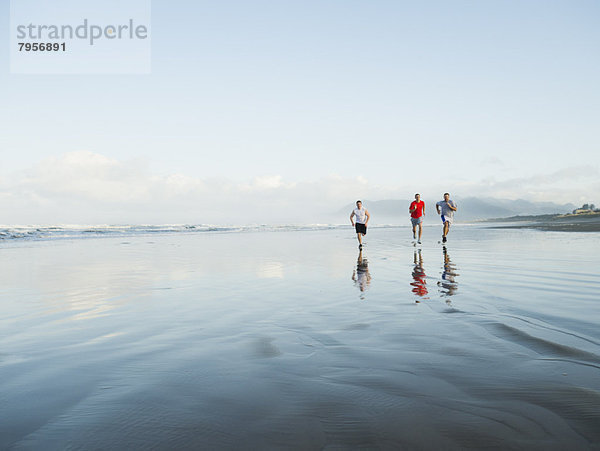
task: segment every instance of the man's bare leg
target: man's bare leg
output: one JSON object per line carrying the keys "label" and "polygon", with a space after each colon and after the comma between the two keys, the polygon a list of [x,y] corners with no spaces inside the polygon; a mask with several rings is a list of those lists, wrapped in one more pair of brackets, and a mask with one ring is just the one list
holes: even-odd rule
{"label": "man's bare leg", "polygon": [[419,239],[417,240],[421,241],[422,235],[422,224],[420,223],[418,224],[419,232]]}

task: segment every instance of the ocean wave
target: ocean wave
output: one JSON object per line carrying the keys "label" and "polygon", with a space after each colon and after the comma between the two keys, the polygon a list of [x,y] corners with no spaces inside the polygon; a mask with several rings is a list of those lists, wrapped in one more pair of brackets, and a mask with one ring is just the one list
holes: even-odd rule
{"label": "ocean wave", "polygon": [[[76,239],[127,236],[184,233],[232,233],[255,232],[283,232],[287,231],[343,229],[350,228],[350,225],[334,224],[286,224],[274,225],[264,224],[242,225],[181,224],[167,224],[165,225],[63,225],[41,226],[22,225],[16,226],[0,226],[0,241],[25,240],[35,240]],[[378,225],[372,227],[390,227],[390,225]]]}

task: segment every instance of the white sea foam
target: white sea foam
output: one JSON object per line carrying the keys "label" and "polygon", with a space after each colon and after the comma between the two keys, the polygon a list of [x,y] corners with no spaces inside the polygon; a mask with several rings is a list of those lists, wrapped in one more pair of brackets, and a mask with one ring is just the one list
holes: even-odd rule
{"label": "white sea foam", "polygon": [[[49,225],[0,225],[0,241],[7,240],[40,240],[73,239],[95,238],[107,236],[130,236],[156,234],[187,233],[203,233],[207,232],[220,233],[267,232],[343,229],[352,227],[347,224],[327,224],[317,223],[315,224],[257,224],[235,225],[197,224],[185,224],[139,225],[128,224],[118,225],[83,225],[71,224]],[[379,224],[370,228],[387,228],[396,226],[389,224]]]}

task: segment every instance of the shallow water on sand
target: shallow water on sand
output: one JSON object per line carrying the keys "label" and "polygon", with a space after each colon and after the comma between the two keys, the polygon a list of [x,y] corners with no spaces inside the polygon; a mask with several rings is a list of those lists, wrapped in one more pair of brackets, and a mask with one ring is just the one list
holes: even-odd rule
{"label": "shallow water on sand", "polygon": [[439,227],[426,227],[424,245],[414,248],[407,228],[371,229],[361,256],[351,230],[227,233],[143,236],[13,243],[0,247],[0,449],[257,449],[272,448],[465,449],[587,449],[600,446],[600,234],[485,229],[477,226],[454,226],[445,249],[438,241]]}

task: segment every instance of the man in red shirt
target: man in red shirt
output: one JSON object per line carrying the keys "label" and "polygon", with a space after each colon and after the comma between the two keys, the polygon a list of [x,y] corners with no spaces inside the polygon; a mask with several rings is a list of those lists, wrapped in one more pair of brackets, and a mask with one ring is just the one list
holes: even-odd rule
{"label": "man in red shirt", "polygon": [[420,200],[420,194],[415,194],[415,200],[410,204],[409,211],[411,215],[412,228],[413,234],[413,239],[416,239],[416,231],[417,225],[419,230],[418,235],[418,244],[421,244],[422,230],[423,217],[425,214],[425,206],[424,202]]}

